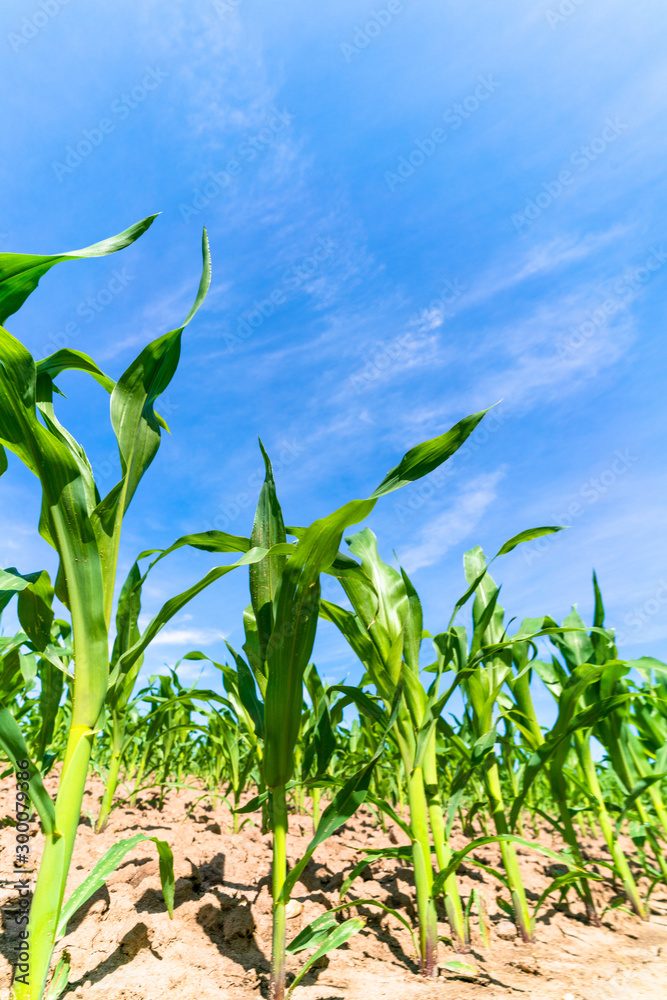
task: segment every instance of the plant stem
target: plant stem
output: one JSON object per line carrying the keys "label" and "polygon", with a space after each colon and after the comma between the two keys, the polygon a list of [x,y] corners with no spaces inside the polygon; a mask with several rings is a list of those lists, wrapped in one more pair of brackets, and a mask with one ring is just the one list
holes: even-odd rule
{"label": "plant stem", "polygon": [[93,737],[90,727],[78,726],[70,730],[58,794],[55,806],[56,832],[47,836],[31,907],[28,928],[30,945],[29,984],[14,982],[14,995],[17,1000],[41,1000],[46,984],[65,887],[80,816]]}
{"label": "plant stem", "polygon": [[285,904],[280,899],[287,872],[286,861],[286,837],[288,826],[285,786],[281,785],[273,788],[273,859],[272,882],[273,910],[272,961],[271,980],[271,1000],[284,1000],[285,992],[285,963],[286,923]]}
{"label": "plant stem", "polygon": [[420,938],[420,971],[423,976],[432,977],[436,974],[437,952],[437,917],[432,894],[433,874],[428,819],[428,813],[422,772],[421,768],[414,768],[408,775],[408,796],[410,809],[411,827],[414,839],[412,844]]}
{"label": "plant stem", "polygon": [[[434,733],[425,756],[424,767],[424,783],[431,830],[439,869],[444,869],[451,859],[451,850],[448,843],[437,776],[436,743]],[[444,890],[444,903],[456,951],[467,951],[469,946],[469,937],[465,923],[463,911],[455,872],[446,879]]]}
{"label": "plant stem", "polygon": [[106,783],[96,827],[96,833],[101,833],[106,827],[111,811],[118,780],[124,736],[124,722],[118,715],[114,714],[113,721],[112,754]]}
{"label": "plant stem", "polygon": [[577,731],[575,735],[575,744],[578,752],[589,790],[596,804],[597,818],[609,851],[623,883],[626,897],[636,914],[642,919],[648,919],[635,881],[624,853],[615,836],[615,832],[605,805],[590,747],[590,736]]}
{"label": "plant stem", "polygon": [[[508,879],[517,927],[524,942],[530,942],[532,938],[530,917],[514,844],[504,841],[500,845],[503,862]],[[509,833],[504,807],[497,762],[493,753],[488,755],[485,775],[490,804],[490,810],[493,817],[496,833],[500,835]]]}
{"label": "plant stem", "polygon": [[[567,788],[563,771],[562,762],[558,761],[557,765],[549,768],[548,775],[553,796],[558,808],[563,831],[565,835],[564,839],[571,849],[574,859],[578,866],[585,868],[567,800]],[[588,920],[591,925],[599,927],[600,921],[597,914],[588,879],[582,877],[577,884],[585,907]]]}

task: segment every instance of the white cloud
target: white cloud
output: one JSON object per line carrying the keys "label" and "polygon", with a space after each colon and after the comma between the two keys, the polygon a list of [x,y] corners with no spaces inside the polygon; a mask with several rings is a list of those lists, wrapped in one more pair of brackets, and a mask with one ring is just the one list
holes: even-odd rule
{"label": "white cloud", "polygon": [[152,645],[170,645],[174,646],[179,645],[209,645],[226,637],[221,633],[214,629],[179,628],[163,628],[152,641]]}
{"label": "white cloud", "polygon": [[496,486],[504,474],[504,470],[500,469],[492,473],[479,476],[469,482],[449,509],[434,519],[421,530],[418,542],[400,554],[401,562],[409,573],[434,564],[453,546],[466,539],[481,520],[485,512],[496,497]]}

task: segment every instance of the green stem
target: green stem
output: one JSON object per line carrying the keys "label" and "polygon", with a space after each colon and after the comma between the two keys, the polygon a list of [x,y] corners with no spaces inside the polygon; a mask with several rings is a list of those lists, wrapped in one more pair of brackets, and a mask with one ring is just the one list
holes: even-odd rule
{"label": "green stem", "polygon": [[112,754],[106,783],[96,827],[96,833],[101,833],[106,827],[110,815],[117,786],[120,768],[125,726],[123,721],[114,713],[113,722]]}
{"label": "green stem", "polygon": [[632,908],[641,919],[648,919],[635,881],[624,853],[618,842],[605,805],[590,747],[590,736],[585,736],[578,731],[575,735],[575,743],[590,793],[596,804],[596,813],[606,844],[623,883],[626,896]]}
{"label": "green stem", "polygon": [[[451,849],[448,843],[437,776],[435,732],[425,755],[424,768],[424,783],[431,830],[439,870],[444,869],[451,859]],[[465,923],[462,906],[455,872],[446,879],[444,890],[444,903],[456,951],[467,951],[469,946],[469,937]]]}
{"label": "green stem", "polygon": [[[517,927],[524,942],[530,942],[532,938],[530,917],[514,844],[510,842],[502,841],[500,846],[504,867],[507,875]],[[510,833],[507,824],[497,762],[493,754],[488,754],[485,775],[491,811],[497,835]]]}
{"label": "green stem", "polygon": [[138,770],[136,775],[134,788],[129,801],[130,808],[135,808],[139,788],[140,788],[147,762],[148,757],[150,750],[150,744],[147,743],[142,753]]}
{"label": "green stem", "polygon": [[285,904],[280,899],[287,872],[286,861],[286,837],[288,826],[288,819],[284,784],[273,788],[273,861],[272,880],[273,914],[271,987],[271,1000],[285,1000],[285,961],[286,923]]}
{"label": "green stem", "polygon": [[420,939],[420,971],[423,976],[432,977],[436,974],[437,952],[437,916],[432,895],[433,875],[427,806],[422,772],[421,768],[414,768],[410,773],[408,779],[408,796],[412,831],[414,839],[412,844]]}
{"label": "green stem", "polygon": [[78,726],[70,730],[61,779],[55,807],[56,832],[47,836],[31,907],[28,928],[30,947],[29,984],[15,981],[13,989],[16,1000],[41,1000],[46,985],[65,888],[80,816],[93,738],[90,728]]}
{"label": "green stem", "polygon": [[663,876],[663,880],[667,880],[667,863],[656,838],[651,829],[650,818],[642,802],[639,798],[635,804],[637,809],[640,821],[645,827],[646,835],[652,850]]}
{"label": "green stem", "polygon": [[321,790],[315,786],[312,791],[312,806],[313,832],[315,833],[319,824],[320,818],[320,798]]}
{"label": "green stem", "polygon": [[[563,771],[563,760],[558,760],[556,765],[549,768],[548,775],[551,786],[552,794],[557,805],[566,843],[570,848],[575,861],[579,867],[585,868],[571,814],[567,801],[567,788]],[[587,878],[582,878],[577,883],[586,911],[588,921],[592,926],[600,927],[600,922],[596,910],[589,882]]]}

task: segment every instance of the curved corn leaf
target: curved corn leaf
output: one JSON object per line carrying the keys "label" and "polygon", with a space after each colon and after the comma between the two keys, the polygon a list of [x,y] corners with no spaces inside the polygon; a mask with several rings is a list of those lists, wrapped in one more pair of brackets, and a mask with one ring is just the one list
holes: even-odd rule
{"label": "curved corn leaf", "polygon": [[291,954],[295,954],[307,948],[311,948],[316,946],[327,937],[332,927],[337,926],[336,915],[344,910],[362,906],[374,906],[395,917],[410,932],[416,952],[418,951],[415,935],[409,922],[395,909],[387,906],[374,899],[361,898],[347,901],[339,906],[333,907],[322,914],[300,931],[297,935],[286,947],[286,951]]}
{"label": "curved corn leaf", "polygon": [[519,533],[504,543],[493,558],[509,553],[521,543],[528,541],[564,530],[564,526],[546,526],[526,530]]}
{"label": "curved corn leaf", "polygon": [[549,895],[570,885],[580,882],[582,878],[593,881],[603,881],[602,877],[594,873],[583,873],[580,870],[567,872],[555,878],[540,895],[533,909],[532,922],[535,922],[538,912]]}
{"label": "curved corn leaf", "polygon": [[205,299],[210,283],[211,272],[210,253],[207,234],[205,227],[202,236],[202,273],[195,301],[182,325],[147,345],[117,382],[111,394],[111,422],[117,440],[121,465],[121,479],[98,505],[95,513],[106,535],[110,536],[108,563],[110,572],[114,573],[122,519],[141,479],[157,453],[161,437],[160,424],[153,408],[157,399],[170,383],[179,361],[181,338],[184,329],[194,316]]}
{"label": "curved corn leaf", "polygon": [[155,844],[158,852],[160,876],[163,893],[169,914],[173,919],[174,897],[174,885],[173,854],[167,842],[139,833],[113,845],[100,859],[89,874],[63,905],[60,915],[56,937],[62,937],[66,932],[68,922],[82,905],[102,886],[128,853],[139,843],[149,841]]}
{"label": "curved corn leaf", "polygon": [[300,970],[292,982],[285,996],[290,996],[295,988],[311,967],[322,957],[332,950],[338,948],[364,927],[366,922],[363,918],[354,917],[335,927]]}
{"label": "curved corn leaf", "polygon": [[463,419],[442,435],[414,447],[407,452],[399,464],[388,472],[382,481],[372,494],[370,498],[378,498],[427,475],[448,459],[461,447],[489,410],[488,408]]}
{"label": "curved corn leaf", "polygon": [[153,618],[139,639],[127,650],[120,655],[109,677],[109,683],[114,684],[120,675],[129,670],[152,641],[164,625],[194,597],[216,581],[240,566],[261,560],[267,556],[266,550],[256,548],[252,549],[235,562],[224,566],[214,567],[200,580],[185,591],[168,600]]}
{"label": "curved corn leaf", "polygon": [[70,260],[104,256],[118,251],[130,245],[148,229],[157,216],[153,215],[140,221],[119,234],[80,250],[76,250],[54,255],[36,255],[9,253],[0,253],[0,323],[4,323],[7,318],[18,310],[37,285],[44,274],[57,263]]}
{"label": "curved corn leaf", "polygon": [[380,848],[367,851],[365,857],[360,860],[353,868],[347,876],[341,886],[339,893],[339,898],[343,898],[346,894],[353,883],[365,869],[376,861],[382,859],[403,860],[407,862],[411,862],[413,857],[412,847],[396,847],[394,848]]}
{"label": "curved corn leaf", "polygon": [[[448,877],[455,872],[464,858],[474,850],[487,844],[504,842],[517,844],[539,852],[567,866],[580,874],[588,874],[576,866],[569,854],[556,852],[537,843],[512,834],[499,834],[494,836],[482,837],[472,841],[461,850],[452,853],[450,861],[436,876],[433,885],[433,894],[436,895],[441,892]],[[502,881],[503,877],[498,873],[472,858],[473,863],[498,876]]]}
{"label": "curved corn leaf", "polygon": [[381,754],[377,754],[373,759],[347,781],[323,812],[315,834],[308,846],[304,855],[290,872],[284,882],[279,901],[287,903],[293,888],[317,847],[327,839],[341,826],[353,816],[366,797],[373,771]]}
{"label": "curved corn leaf", "polygon": [[37,377],[46,376],[53,381],[56,377],[64,371],[73,370],[83,371],[91,375],[107,392],[111,393],[115,385],[115,381],[105,374],[87,354],[73,349],[62,349],[36,363]]}
{"label": "curved corn leaf", "polygon": [[20,769],[19,762],[29,761],[28,794],[40,817],[43,831],[46,835],[55,834],[55,810],[53,801],[44,786],[41,775],[30,759],[26,743],[15,719],[11,712],[5,706],[0,706],[0,745],[16,769]]}

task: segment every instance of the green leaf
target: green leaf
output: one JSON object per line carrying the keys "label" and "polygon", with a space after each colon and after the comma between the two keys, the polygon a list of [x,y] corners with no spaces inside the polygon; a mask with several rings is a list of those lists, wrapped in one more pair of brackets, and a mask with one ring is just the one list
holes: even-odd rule
{"label": "green leaf", "polygon": [[23,770],[18,763],[28,761],[28,793],[32,802],[40,817],[43,832],[47,835],[56,833],[55,820],[55,810],[53,802],[43,783],[41,775],[30,759],[26,743],[14,717],[6,707],[0,705],[0,745],[16,770]]}
{"label": "green leaf", "polygon": [[[561,863],[567,864],[569,868],[574,869],[581,874],[587,874],[576,866],[568,855],[556,852],[539,844],[518,836],[510,834],[501,834],[493,836],[484,837],[471,841],[464,849],[452,853],[449,863],[436,875],[433,885],[433,896],[441,892],[448,877],[455,872],[464,858],[477,848],[490,843],[515,843],[539,852]],[[471,862],[488,871],[492,871],[473,858]]]}
{"label": "green leaf", "polygon": [[68,370],[76,370],[85,372],[91,375],[107,392],[111,393],[115,385],[114,381],[98,368],[93,359],[84,353],[73,349],[62,349],[36,363],[37,377],[46,376],[52,381],[62,372]]}
{"label": "green leaf", "polygon": [[45,570],[25,577],[29,582],[28,586],[19,592],[17,609],[19,620],[25,632],[38,650],[43,651],[50,642],[51,634],[51,626],[54,619],[54,613],[52,607],[54,592],[49,575]]}
{"label": "green leaf", "polygon": [[0,253],[0,324],[4,324],[5,320],[19,309],[25,300],[37,286],[42,276],[57,263],[69,260],[104,256],[118,251],[130,245],[148,229],[157,216],[153,215],[142,220],[115,236],[80,250],[69,251],[61,254],[44,256],[24,254],[8,253]]}
{"label": "green leaf", "polygon": [[354,917],[335,927],[324,941],[301,969],[292,982],[286,994],[288,998],[310,968],[322,957],[328,952],[339,947],[364,927],[366,922],[363,918]]}
{"label": "green leaf", "polygon": [[521,543],[564,530],[564,526],[547,526],[545,527],[539,527],[523,531],[514,536],[503,544],[496,554],[494,558],[509,553]]}
{"label": "green leaf", "polygon": [[453,960],[441,963],[440,968],[453,973],[454,973],[467,979],[477,978],[479,975],[479,970],[471,965],[459,960]]}
{"label": "green leaf", "polygon": [[179,360],[182,333],[205,299],[210,284],[211,266],[207,233],[205,228],[202,235],[202,273],[195,301],[182,325],[148,344],[116,383],[111,396],[111,421],[118,444],[122,478],[98,506],[95,512],[108,535],[114,536],[117,549],[120,523],[141,479],[157,453],[161,436],[160,425],[153,407],[157,399],[166,389],[174,375]]}
{"label": "green leaf", "polygon": [[582,878],[597,881],[603,881],[602,877],[593,873],[583,873],[578,870],[576,871],[569,871],[555,878],[541,894],[534,906],[532,920],[534,922],[541,907],[549,895],[566,887],[581,881]]}
{"label": "green leaf", "polygon": [[194,597],[213,583],[238,567],[264,558],[267,554],[265,550],[259,549],[252,549],[235,562],[229,565],[216,567],[212,569],[200,580],[185,591],[168,600],[153,618],[138,641],[121,654],[109,678],[110,685],[115,683],[119,677],[131,667],[145,650],[164,625]]}
{"label": "green leaf", "polygon": [[245,661],[225,639],[226,644],[236,663],[238,683],[238,693],[241,703],[251,720],[258,738],[264,739],[264,704],[258,697],[253,674]]}
{"label": "green leaf", "polygon": [[43,1000],[57,1000],[61,997],[68,985],[71,965],[71,956],[65,951],[59,960],[57,964]]}
{"label": "green leaf", "polygon": [[293,888],[317,847],[325,841],[341,826],[353,816],[366,797],[373,771],[379,759],[379,753],[375,757],[350,778],[335,796],[323,812],[315,834],[308,846],[304,855],[290,872],[284,882],[280,898],[281,902],[287,903]]}
{"label": "green leaf", "polygon": [[[286,558],[274,558],[251,566],[249,572],[251,601],[256,620],[261,660],[265,661],[267,648],[273,625],[273,605]],[[251,545],[268,549],[277,544],[287,542],[282,512],[277,496],[272,465],[260,439],[259,444],[265,466],[265,478],[260,492],[250,540]]]}
{"label": "green leaf", "polygon": [[343,899],[353,883],[359,876],[363,870],[376,861],[382,859],[399,859],[407,861],[412,860],[413,855],[411,847],[400,847],[396,848],[381,848],[366,852],[366,856],[357,863],[346,877],[340,888],[339,897]]}
{"label": "green leaf", "polygon": [[367,795],[367,801],[373,804],[392,819],[395,824],[404,832],[410,841],[414,840],[414,835],[410,826],[399,816],[391,805],[385,800],[377,797],[369,792]]}
{"label": "green leaf", "polygon": [[53,738],[54,729],[64,685],[64,674],[62,668],[55,666],[51,660],[44,657],[40,659],[39,669],[40,685],[39,708],[40,723],[39,742],[37,748],[38,760],[43,761],[46,752]]}
{"label": "green leaf", "polygon": [[291,954],[295,954],[307,948],[316,947],[328,936],[333,926],[337,926],[339,921],[335,918],[340,909],[336,908],[325,912],[300,931],[292,941],[286,945],[286,951]]}
{"label": "green leaf", "polygon": [[625,817],[636,801],[654,784],[667,777],[667,773],[655,773],[642,777],[634,786],[625,800],[622,810],[616,822],[616,835],[620,833],[622,823]]}
{"label": "green leaf", "polygon": [[416,446],[408,451],[398,465],[389,471],[375,491],[371,494],[371,498],[378,498],[427,475],[452,456],[463,444],[489,410],[488,408],[463,419],[442,435]]}
{"label": "green leaf", "polygon": [[174,885],[173,854],[167,842],[139,833],[113,845],[100,859],[86,878],[74,891],[62,908],[56,934],[57,938],[62,937],[66,932],[68,922],[82,905],[102,886],[128,853],[140,842],[149,841],[155,843],[159,857],[159,866],[162,889],[169,915],[173,918],[174,898]]}

